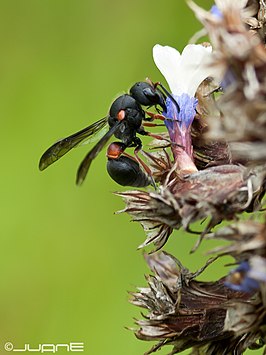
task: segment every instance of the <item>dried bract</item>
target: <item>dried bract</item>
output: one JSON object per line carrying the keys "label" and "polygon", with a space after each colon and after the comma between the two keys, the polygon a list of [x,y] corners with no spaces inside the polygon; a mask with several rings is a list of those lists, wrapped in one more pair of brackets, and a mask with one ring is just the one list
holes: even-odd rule
{"label": "dried bract", "polygon": [[239,263],[239,267],[232,271],[229,276],[227,282],[229,284],[235,289],[247,291],[253,288],[260,290],[263,305],[266,307],[266,225],[252,220],[246,220],[221,228],[216,232],[208,235],[208,238],[213,239],[221,239],[232,242],[229,246],[218,247],[209,253],[218,253],[219,256],[228,255],[233,256],[235,260]]}
{"label": "dried bract", "polygon": [[173,349],[170,354],[175,354],[193,346],[193,354],[242,354],[246,348],[256,346],[262,335],[257,329],[259,325],[265,321],[265,313],[261,315],[261,309],[255,292],[249,294],[232,290],[224,285],[224,278],[214,282],[199,282],[194,279],[201,271],[195,274],[189,273],[187,269],[183,267],[179,261],[172,256],[164,252],[160,252],[145,257],[154,274],[147,277],[147,287],[139,288],[138,292],[132,294],[132,303],[148,310],[144,320],[136,322],[140,328],[136,332],[137,337],[144,340],[158,340],[158,344],[145,354],[150,354],[166,345],[172,345]]}
{"label": "dried bract", "polygon": [[126,212],[130,214],[134,221],[139,221],[148,235],[148,239],[140,246],[141,248],[153,242],[158,250],[164,245],[173,229],[178,229],[182,226],[185,230],[189,230],[191,223],[210,217],[208,225],[201,235],[203,236],[210,231],[212,227],[224,220],[230,220],[236,218],[238,214],[244,211],[253,211],[259,209],[261,198],[264,192],[265,169],[256,169],[250,170],[244,167],[233,165],[223,165],[221,166],[211,167],[193,174],[180,178],[176,173],[176,177],[165,185],[161,187],[159,192],[133,191],[122,192],[117,194],[123,197],[128,206],[121,212]]}
{"label": "dried bract", "polygon": [[[265,35],[261,35],[261,31],[264,31],[266,7],[263,1],[216,1],[220,13],[219,17],[200,8],[191,1],[189,3],[199,20],[204,24],[209,36],[214,50],[212,65],[223,73],[221,83],[224,93],[215,102],[221,114],[220,120],[214,119],[210,113],[208,120],[208,137],[212,139],[232,142],[231,151],[234,160],[260,162],[265,162],[265,154],[261,153],[266,150],[266,62]],[[258,31],[252,31],[244,24],[253,22],[252,28]]]}

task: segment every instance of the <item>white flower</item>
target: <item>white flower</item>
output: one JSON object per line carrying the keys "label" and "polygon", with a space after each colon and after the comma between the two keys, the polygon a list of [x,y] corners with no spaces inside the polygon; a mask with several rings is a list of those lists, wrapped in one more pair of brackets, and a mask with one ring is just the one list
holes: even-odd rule
{"label": "white flower", "polygon": [[156,44],[153,48],[153,57],[156,65],[168,83],[168,84],[173,95],[179,96],[185,93],[192,97],[194,96],[197,89],[201,82],[206,78],[211,75],[210,67],[207,66],[210,61],[212,48],[194,44],[190,44],[186,46],[181,54],[176,49],[169,46],[163,46]]}
{"label": "white flower", "polygon": [[[166,111],[162,113],[165,117],[165,124],[168,130],[169,136],[172,143],[171,147],[175,160],[178,164],[178,170],[185,172],[195,172],[197,169],[193,161],[193,150],[190,131],[191,125],[196,114],[196,107],[198,102],[195,96],[196,91],[201,82],[212,74],[209,65],[211,57],[211,47],[205,47],[201,45],[190,44],[186,46],[181,54],[174,48],[157,44],[153,49],[153,56],[155,63],[169,85],[172,97],[167,97],[166,102]],[[176,103],[172,100],[175,99]]]}

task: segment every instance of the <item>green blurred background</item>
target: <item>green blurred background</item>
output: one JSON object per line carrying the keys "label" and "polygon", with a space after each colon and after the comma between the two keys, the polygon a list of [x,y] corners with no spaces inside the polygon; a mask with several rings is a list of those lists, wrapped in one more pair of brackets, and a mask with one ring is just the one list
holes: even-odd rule
{"label": "green blurred background", "polygon": [[[85,342],[85,354],[96,355],[140,355],[153,344],[137,341],[132,333],[123,327],[133,327],[133,317],[140,317],[140,310],[129,304],[127,291],[145,285],[144,274],[148,272],[141,252],[135,250],[144,239],[144,233],[139,225],[132,223],[127,215],[114,215],[115,211],[123,208],[123,202],[111,192],[124,189],[115,184],[108,176],[105,168],[106,160],[104,151],[95,161],[84,185],[80,189],[75,186],[76,169],[89,148],[85,146],[73,151],[45,172],[38,172],[38,160],[44,150],[58,139],[68,135],[105,116],[112,101],[117,95],[125,91],[135,82],[150,77],[155,81],[162,79],[153,62],[151,53],[152,47],[156,43],[172,45],[181,50],[193,33],[201,27],[183,0],[154,1],[62,0],[0,0],[0,33],[1,53],[0,60],[1,132],[1,209],[0,268],[1,272],[0,313],[0,354],[6,353],[2,346],[8,341],[21,348],[24,344]],[[165,250],[179,257],[183,263],[194,270],[203,265],[205,259],[202,248],[193,257],[188,254],[195,240],[192,236],[180,238],[183,233],[174,233]],[[205,278],[212,279],[225,272],[217,268],[206,272]],[[211,7],[211,1],[202,0],[197,3],[207,8]],[[168,353],[169,349],[163,349],[162,354]]]}

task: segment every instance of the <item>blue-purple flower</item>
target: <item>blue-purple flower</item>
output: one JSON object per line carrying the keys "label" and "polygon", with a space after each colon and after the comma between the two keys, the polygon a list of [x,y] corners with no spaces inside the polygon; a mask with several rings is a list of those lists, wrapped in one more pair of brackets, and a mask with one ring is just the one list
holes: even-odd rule
{"label": "blue-purple flower", "polygon": [[217,5],[213,5],[210,10],[210,13],[215,16],[219,19],[222,19],[223,16],[221,11],[220,10]]}
{"label": "blue-purple flower", "polygon": [[245,261],[241,262],[239,266],[234,270],[231,271],[225,283],[226,286],[236,291],[251,293],[259,289],[260,287],[260,282],[266,283],[266,260],[263,258],[258,256],[254,256],[249,261]]}

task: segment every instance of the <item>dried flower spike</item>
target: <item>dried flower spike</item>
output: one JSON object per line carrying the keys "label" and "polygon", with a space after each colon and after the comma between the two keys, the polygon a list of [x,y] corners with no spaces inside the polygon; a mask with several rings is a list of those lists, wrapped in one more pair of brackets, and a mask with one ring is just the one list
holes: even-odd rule
{"label": "dried flower spike", "polygon": [[[129,191],[119,194],[126,202],[125,212],[129,213],[134,220],[141,223],[148,237],[140,248],[153,243],[157,250],[163,247],[173,230],[182,228],[191,233],[191,223],[207,220],[194,251],[204,237],[206,243],[209,239],[228,241],[209,252],[217,256],[196,273],[192,273],[181,264],[179,260],[164,252],[159,251],[145,257],[154,275],[147,276],[147,286],[133,293],[131,303],[147,310],[143,320],[137,320],[136,336],[143,340],[153,340],[158,342],[147,354],[154,352],[166,345],[172,345],[172,355],[191,347],[193,355],[241,355],[248,349],[264,348],[266,341],[266,227],[259,217],[265,215],[263,206],[266,184],[266,55],[265,43],[266,2],[258,0],[217,0],[210,11],[203,10],[190,0],[190,6],[204,26],[206,32],[209,36],[212,48],[199,45],[188,45],[181,54],[173,48],[156,45],[153,50],[154,61],[168,83],[171,93],[177,104],[173,100],[167,99],[166,108],[163,113],[169,137],[164,133],[160,137],[169,142],[171,150],[155,141],[152,146],[157,150],[145,154],[159,188],[155,192],[143,191]],[[195,279],[214,259],[228,256],[234,259],[231,271],[226,270],[223,277],[216,281],[200,282]],[[240,222],[242,212],[252,213],[252,218]],[[212,229],[227,220],[227,225]],[[181,235],[177,242],[182,244]]]}

